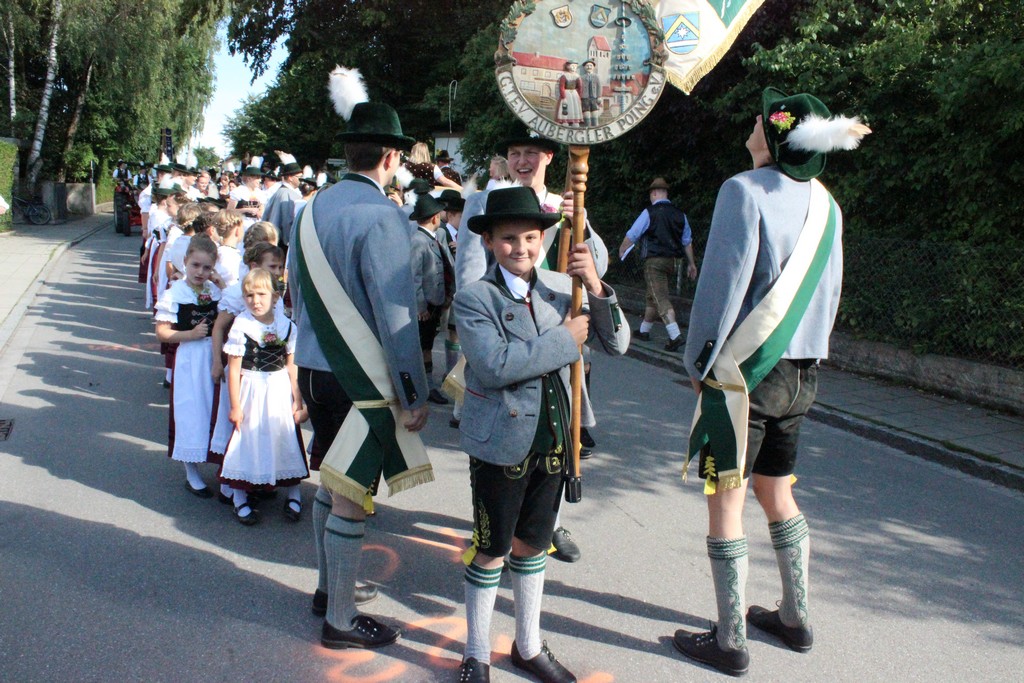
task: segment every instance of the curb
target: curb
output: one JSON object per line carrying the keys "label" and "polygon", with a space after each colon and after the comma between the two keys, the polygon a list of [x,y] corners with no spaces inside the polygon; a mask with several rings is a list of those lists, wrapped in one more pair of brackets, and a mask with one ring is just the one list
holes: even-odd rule
{"label": "curb", "polygon": [[864,438],[896,448],[908,454],[919,457],[1010,489],[1024,492],[1024,471],[1006,465],[980,454],[954,450],[938,442],[869,421],[865,419],[816,402],[808,415],[809,419],[853,433]]}
{"label": "curb", "polygon": [[72,239],[61,242],[53,248],[46,262],[41,268],[35,279],[22,294],[17,304],[11,311],[0,327],[0,356],[6,351],[11,338],[20,325],[36,296],[55,266],[60,257],[69,249],[95,234],[111,227],[112,221],[105,221],[93,229]]}
{"label": "curb", "polygon": [[[807,418],[852,433],[872,441],[892,447],[907,453],[1013,490],[1024,491],[1024,471],[1005,464],[984,454],[950,448],[943,443],[880,424],[816,401]],[[689,388],[689,381],[679,354],[632,344],[625,355],[646,363],[669,370],[681,376],[679,382]]]}

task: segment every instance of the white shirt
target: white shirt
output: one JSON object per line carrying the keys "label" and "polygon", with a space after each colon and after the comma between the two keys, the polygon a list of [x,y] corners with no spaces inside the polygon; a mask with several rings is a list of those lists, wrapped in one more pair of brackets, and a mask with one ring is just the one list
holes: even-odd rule
{"label": "white shirt", "polygon": [[523,299],[528,299],[530,290],[528,282],[520,277],[512,274],[499,264],[499,269],[505,280],[507,287],[514,296]]}

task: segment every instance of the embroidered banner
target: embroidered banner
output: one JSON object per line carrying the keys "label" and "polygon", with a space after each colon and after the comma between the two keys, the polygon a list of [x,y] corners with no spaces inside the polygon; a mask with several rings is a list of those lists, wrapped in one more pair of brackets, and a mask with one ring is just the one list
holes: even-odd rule
{"label": "embroidered banner", "polygon": [[699,80],[709,73],[728,50],[753,13],[762,5],[763,0],[661,0],[657,3],[656,12],[664,37],[667,59],[664,66],[670,82],[688,95]]}

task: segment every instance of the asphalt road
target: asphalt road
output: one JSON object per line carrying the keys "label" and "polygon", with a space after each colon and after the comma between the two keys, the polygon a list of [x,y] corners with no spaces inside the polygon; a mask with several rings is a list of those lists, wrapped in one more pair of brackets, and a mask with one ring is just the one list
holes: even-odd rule
{"label": "asphalt road", "polygon": [[[368,529],[363,575],[381,586],[383,597],[367,611],[403,626],[406,635],[396,645],[374,652],[332,652],[319,647],[319,623],[307,606],[317,578],[308,509],[316,486],[312,480],[302,487],[307,511],[298,525],[285,521],[276,501],[263,504],[264,522],[250,529],[235,522],[228,507],[186,494],[182,468],[165,457],[167,393],[161,386],[162,365],[136,277],[137,242],[104,230],[63,255],[0,359],[0,420],[16,420],[9,440],[0,443],[0,681],[327,681],[357,683],[452,681],[465,634],[460,556],[470,534],[468,472],[446,409],[435,409],[425,434],[438,481],[391,498],[381,497]],[[798,655],[751,631],[751,681],[1018,681],[1024,668],[1024,496],[911,457],[884,445],[811,421],[805,427],[797,491],[812,532],[811,614],[817,640],[811,654]],[[715,613],[705,546],[706,515],[699,481],[680,481],[683,443],[693,406],[692,392],[672,374],[633,359],[597,356],[594,361],[597,455],[585,465],[584,501],[563,509],[563,521],[583,547],[583,561],[573,565],[549,561],[542,630],[554,653],[586,683],[725,680],[723,675],[681,659],[669,642],[676,627],[701,628]],[[748,602],[771,606],[778,597],[778,577],[763,517],[753,504],[746,517],[751,546]],[[505,580],[494,619],[495,681],[523,680],[507,659],[513,631],[511,589]]]}

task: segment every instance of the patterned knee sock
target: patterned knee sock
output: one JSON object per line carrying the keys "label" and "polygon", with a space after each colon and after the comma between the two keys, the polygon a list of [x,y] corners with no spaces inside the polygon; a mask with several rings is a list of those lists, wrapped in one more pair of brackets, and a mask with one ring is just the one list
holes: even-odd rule
{"label": "patterned knee sock", "polygon": [[318,559],[318,580],[317,589],[323,592],[327,592],[327,563],[325,551],[324,539],[326,526],[332,505],[331,495],[327,489],[321,486],[318,490],[314,499],[312,521],[315,545]]}
{"label": "patterned knee sock", "polygon": [[483,663],[489,664],[491,652],[490,641],[490,625],[502,569],[501,566],[491,569],[482,568],[472,562],[465,570],[465,594],[467,629],[467,641],[464,659],[474,658]]}
{"label": "patterned knee sock", "polygon": [[516,631],[515,641],[519,652],[525,659],[530,659],[540,654],[542,645],[539,627],[547,554],[530,557],[517,557],[512,555],[508,558],[512,581],[515,611]]}
{"label": "patterned knee sock", "polygon": [[769,524],[769,529],[781,576],[783,595],[780,605],[780,619],[784,625],[795,627],[808,625],[808,608],[809,528],[802,513],[788,520]]}
{"label": "patterned knee sock", "polygon": [[707,537],[707,544],[716,596],[718,612],[718,620],[717,641],[720,648],[732,650],[742,649],[746,646],[745,627],[745,587],[748,565],[748,548],[746,536],[736,539],[728,539]]}
{"label": "patterned knee sock", "polygon": [[341,517],[332,514],[328,517],[324,539],[327,563],[328,585],[328,607],[326,619],[334,627],[343,630],[350,630],[353,619],[358,615],[354,601],[354,589],[364,538],[364,522]]}

